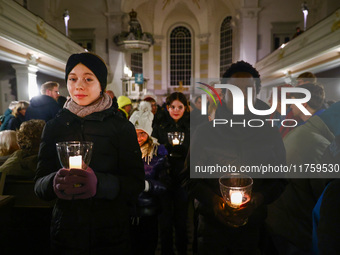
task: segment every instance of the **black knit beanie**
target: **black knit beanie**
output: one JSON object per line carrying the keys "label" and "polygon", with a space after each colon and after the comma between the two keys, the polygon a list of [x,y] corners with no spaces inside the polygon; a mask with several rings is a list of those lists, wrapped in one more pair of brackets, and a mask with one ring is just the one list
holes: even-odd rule
{"label": "black knit beanie", "polygon": [[65,72],[65,80],[67,84],[68,76],[69,74],[76,65],[80,63],[84,65],[92,71],[95,75],[99,81],[101,86],[102,91],[104,91],[107,85],[107,69],[106,65],[102,59],[98,56],[94,54],[85,52],[87,53],[79,53],[71,55],[68,60],[66,65]]}

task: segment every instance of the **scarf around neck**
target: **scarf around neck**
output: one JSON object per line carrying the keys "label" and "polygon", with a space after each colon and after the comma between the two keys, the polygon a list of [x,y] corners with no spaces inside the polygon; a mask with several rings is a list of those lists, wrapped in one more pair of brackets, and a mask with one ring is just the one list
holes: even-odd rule
{"label": "scarf around neck", "polygon": [[112,105],[112,100],[110,96],[109,96],[105,93],[101,96],[95,101],[88,105],[84,106],[78,105],[71,97],[65,102],[64,107],[73,113],[82,118],[95,112],[100,112],[104,110],[109,109]]}

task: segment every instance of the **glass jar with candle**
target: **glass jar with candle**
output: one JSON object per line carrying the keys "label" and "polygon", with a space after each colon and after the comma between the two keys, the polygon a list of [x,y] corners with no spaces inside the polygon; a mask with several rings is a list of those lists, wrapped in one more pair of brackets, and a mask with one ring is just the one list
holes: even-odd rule
{"label": "glass jar with candle", "polygon": [[69,141],[67,142],[60,142],[56,143],[56,144],[59,160],[63,168],[68,169],[74,168],[77,169],[81,169],[86,170],[90,162],[92,154],[93,143],[88,141]]}
{"label": "glass jar with candle", "polygon": [[[246,207],[248,202],[250,202],[251,198],[252,189],[253,181],[251,177],[247,175],[238,173],[232,173],[223,176],[219,179],[220,189],[222,195],[225,201],[231,212],[231,213],[235,214]],[[229,224],[235,227],[244,226],[247,222],[249,218],[241,218]]]}
{"label": "glass jar with candle", "polygon": [[168,139],[169,143],[173,146],[180,145],[183,143],[184,139],[184,132],[168,132]]}
{"label": "glass jar with candle", "polygon": [[[184,140],[184,132],[168,132],[168,139],[169,143],[173,146],[177,146],[182,144]],[[180,155],[175,152],[171,152],[170,155],[172,157],[179,157],[182,155]]]}

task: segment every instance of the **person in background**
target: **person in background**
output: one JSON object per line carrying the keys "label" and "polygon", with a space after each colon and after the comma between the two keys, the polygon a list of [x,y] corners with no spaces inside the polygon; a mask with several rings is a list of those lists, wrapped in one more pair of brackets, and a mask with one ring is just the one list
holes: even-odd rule
{"label": "person in background", "polygon": [[[330,179],[327,183],[325,179],[325,187],[316,204],[313,209],[313,255],[324,254],[340,254],[340,248],[339,244],[340,240],[339,231],[340,222],[339,218],[340,208],[339,198],[340,190],[340,179]],[[329,169],[340,166],[340,135],[336,136],[323,155],[321,160],[322,164],[328,164]]]}
{"label": "person in background", "polygon": [[154,116],[151,110],[150,102],[142,101],[139,106],[137,111],[132,114],[129,120],[135,126],[139,145],[141,150],[144,164],[145,178],[145,189],[140,195],[132,213],[131,232],[133,247],[133,254],[143,254],[147,255],[154,254],[158,243],[158,216],[162,210],[161,205],[162,194],[166,191],[166,186],[163,182],[167,175],[167,151],[164,146],[159,144],[156,139],[151,136],[152,130],[152,121]]}
{"label": "person in background", "polygon": [[[286,115],[282,115],[281,112],[281,89],[285,87],[292,87],[291,85],[287,84],[276,87],[278,88],[277,89],[277,106],[275,111],[270,115],[269,119],[273,119],[277,120],[273,122],[276,127],[280,128],[281,126],[281,122],[285,119]],[[272,93],[268,101],[271,108],[273,100],[273,95]],[[287,95],[287,98],[290,98],[290,95]],[[286,125],[291,125],[289,124],[288,124]]]}
{"label": "person in background", "polygon": [[202,104],[201,97],[199,96],[198,95],[195,99],[194,103],[194,107],[198,110],[201,110]]}
{"label": "person in background", "polygon": [[122,96],[118,97],[118,115],[124,118],[129,119],[130,115],[129,114],[131,110],[132,106],[132,102],[131,102],[130,98],[129,98],[125,96]]}
{"label": "person in background", "polygon": [[305,73],[301,73],[296,79],[296,83],[297,82],[296,86],[299,86],[306,83],[311,83],[316,84],[317,82],[317,78],[313,73],[309,72],[303,72]]}
{"label": "person in background", "polygon": [[111,97],[114,107],[118,108],[117,99],[113,91],[111,90],[106,90],[105,93],[106,93]]}
{"label": "person in background", "polygon": [[64,105],[67,100],[67,98],[61,95],[60,94],[57,100],[57,102],[61,109],[62,108],[63,108]]}
{"label": "person in background", "polygon": [[105,93],[107,93],[111,98],[112,99],[116,98],[115,97],[115,95],[113,91],[111,90],[106,90]]}
{"label": "person in background", "polygon": [[148,102],[151,104],[151,112],[154,114],[152,115],[156,115],[159,108],[156,101],[153,97],[149,96],[146,97],[142,100]]}
{"label": "person in background", "polygon": [[14,115],[12,115],[12,112],[14,108],[18,102],[19,101],[12,101],[9,105],[9,107],[5,112],[4,120],[3,121],[0,128],[0,131],[5,130],[9,129],[8,128],[8,124],[11,119],[14,118]]}
{"label": "person in background", "polygon": [[26,111],[25,120],[36,119],[40,119],[45,120],[45,122],[49,121],[49,120],[54,118],[61,108],[57,101],[59,94],[59,83],[51,81],[41,84],[41,95],[31,98],[29,106]]}
{"label": "person in background", "polygon": [[163,108],[158,105],[155,99],[151,96],[146,96],[143,101],[146,101],[150,103],[152,108],[152,112],[154,115],[154,117],[152,125],[154,127],[155,125],[159,125],[164,119],[165,115],[165,112]]}
{"label": "person in background", "polygon": [[6,172],[6,176],[13,176],[26,179],[31,179],[34,177],[37,166],[39,145],[40,145],[41,137],[42,132],[45,125],[45,121],[41,120],[30,120],[23,123],[22,124],[16,135],[18,144],[20,149],[16,150],[6,161],[0,168],[0,172]]}
{"label": "person in background", "polygon": [[13,114],[15,118],[14,118],[10,120],[8,125],[8,129],[13,130],[17,130],[19,129],[21,124],[25,121],[25,114],[27,109],[29,105],[29,103],[25,101],[19,101],[12,111],[12,116]]}
{"label": "person in background", "polygon": [[284,191],[279,198],[269,206],[267,223],[271,231],[274,243],[279,253],[283,255],[298,254],[311,254],[312,244],[312,210],[325,187],[327,180],[318,176],[318,170],[310,179],[308,167],[315,165],[322,165],[322,158],[325,152],[335,137],[340,135],[340,102],[337,102],[320,114],[312,117],[304,124],[297,127],[287,134],[283,140],[285,146],[286,152],[287,165],[298,166],[303,174],[300,178],[290,178]]}
{"label": "person in background", "polygon": [[195,99],[193,106],[193,110],[190,113],[190,118],[191,132],[193,133],[196,128],[200,125],[208,121],[209,119],[206,115],[202,115],[201,112],[201,106],[202,108],[201,101],[201,96],[197,96]]}
{"label": "person in background", "polygon": [[[226,166],[230,165],[240,170],[241,166],[258,166],[262,164],[274,166],[285,165],[285,151],[281,137],[277,129],[272,127],[267,123],[263,126],[254,128],[246,125],[219,125],[213,126],[211,122],[207,122],[196,129],[191,141],[190,154],[187,158],[186,166],[182,174],[182,184],[188,191],[190,196],[194,197],[197,201],[198,219],[198,254],[261,254],[261,243],[264,239],[263,229],[267,210],[267,205],[277,199],[284,189],[285,181],[281,179],[259,178],[253,178],[252,195],[251,200],[239,210],[235,211],[228,206],[221,193],[218,178],[194,178],[190,178],[190,167],[215,165]],[[255,108],[268,107],[264,102],[258,100],[255,95],[259,93],[256,88],[260,88],[260,82],[255,81],[259,75],[256,69],[247,62],[241,61],[232,64],[223,76],[224,84],[232,84],[242,90],[246,99],[250,88],[253,92],[253,103]],[[251,113],[246,106],[244,115],[233,115],[233,99],[229,89],[222,105],[217,108],[216,119],[227,119],[239,123],[251,119],[268,118],[265,116],[258,116]],[[242,226],[237,227],[243,218],[248,218],[248,222]]]}
{"label": "person in background", "polygon": [[[301,74],[296,78],[296,86],[299,86],[308,83],[316,84],[317,82],[317,78],[313,73],[309,72],[305,72]],[[290,121],[286,121],[287,125],[285,126],[281,126],[279,130],[282,138],[284,138],[290,131],[294,129],[294,122]],[[295,116],[291,110],[291,108],[289,108],[288,110],[287,108],[287,113],[285,117],[285,119],[293,119],[298,123],[302,122],[302,121],[299,117]]]}
{"label": "person in background", "polygon": [[20,148],[17,142],[16,131],[10,130],[4,130],[0,132],[0,164],[3,164],[10,156],[13,153]]}
{"label": "person in background", "polygon": [[[189,147],[190,135],[190,123],[187,100],[184,94],[179,92],[174,92],[166,98],[166,106],[168,110],[166,113],[166,118],[159,126],[155,126],[153,130],[152,136],[158,139],[159,143],[164,145],[169,153],[170,175],[170,182],[168,185],[168,189],[163,196],[162,205],[163,210],[160,216],[160,225],[161,247],[162,255],[170,254],[174,254],[173,245],[173,227],[175,231],[176,246],[178,254],[186,254],[187,250],[187,226],[188,204],[189,204],[188,195],[185,189],[181,187],[180,176]],[[184,132],[184,139],[182,144],[172,145],[169,140],[168,135],[169,132]]]}
{"label": "person in background", "polygon": [[292,39],[296,38],[297,36],[303,33],[303,32],[300,27],[296,27],[296,31],[292,37]]}
{"label": "person in background", "polygon": [[[116,115],[117,109],[113,106],[111,98],[104,92],[107,85],[107,67],[103,60],[97,55],[85,52],[71,55],[67,62],[65,72],[65,79],[70,97],[65,104],[61,112],[52,120],[46,123],[42,136],[38,158],[38,164],[35,179],[35,193],[39,198],[49,201],[57,198],[52,217],[51,228],[51,255],[64,254],[130,254],[131,246],[129,232],[129,213],[130,205],[136,201],[139,195],[144,189],[144,171],[141,152],[138,143],[135,128],[129,121]],[[93,142],[92,158],[87,169],[66,169],[61,167],[56,148],[56,143],[63,141],[88,141]]]}
{"label": "person in background", "polygon": [[[324,104],[325,98],[325,94],[324,90],[323,85],[319,84],[307,83],[305,83],[301,85],[300,84],[299,88],[303,88],[308,90],[311,94],[311,98],[308,102],[301,104],[305,107],[304,108],[308,110],[311,115],[307,115],[302,112],[295,104],[290,105],[291,111],[294,117],[301,119],[301,120],[298,124],[298,126],[303,125],[309,119],[313,116],[318,115],[319,115],[326,110],[322,108]],[[294,99],[296,98],[299,99],[304,97],[304,94],[300,93],[291,93],[291,98]]]}

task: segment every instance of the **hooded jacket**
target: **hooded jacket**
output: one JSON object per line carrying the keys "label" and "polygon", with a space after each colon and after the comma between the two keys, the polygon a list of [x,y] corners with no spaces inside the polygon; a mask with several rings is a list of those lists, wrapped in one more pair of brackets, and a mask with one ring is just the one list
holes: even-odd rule
{"label": "hooded jacket", "polygon": [[8,130],[8,125],[11,119],[14,119],[15,117],[16,116],[12,115],[12,110],[8,109],[5,111],[5,115],[4,113],[5,117],[3,123],[1,124],[0,131],[4,130]]}
{"label": "hooded jacket", "polygon": [[25,120],[36,119],[41,119],[47,121],[55,117],[58,112],[61,108],[57,102],[57,101],[52,98],[52,97],[45,95],[39,95],[41,96],[37,96],[33,97],[30,101],[30,104],[26,111],[25,118]]}
{"label": "hooded jacket", "polygon": [[82,119],[65,108],[52,120],[47,123],[43,132],[39,153],[35,189],[37,196],[45,200],[51,200],[56,198],[53,188],[53,179],[57,171],[61,168],[56,151],[56,142],[77,140],[82,141],[90,141],[94,143],[91,161],[89,165],[95,173],[98,181],[96,195],[92,198],[87,199],[69,200],[57,199],[52,217],[51,232],[52,243],[63,247],[63,251],[53,251],[57,254],[98,254],[127,254],[130,248],[128,244],[129,208],[129,202],[135,202],[139,194],[144,188],[144,173],[143,164],[134,126],[128,121],[116,116],[114,106],[101,112],[95,112]]}

